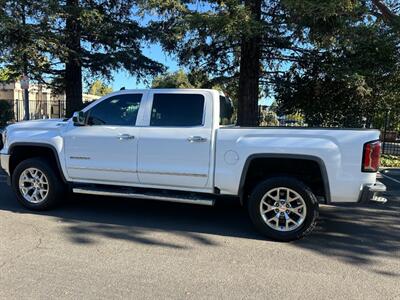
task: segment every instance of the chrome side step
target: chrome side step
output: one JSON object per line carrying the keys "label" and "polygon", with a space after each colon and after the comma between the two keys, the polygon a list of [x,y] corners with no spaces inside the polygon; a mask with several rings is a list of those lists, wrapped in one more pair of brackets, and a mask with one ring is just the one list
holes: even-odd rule
{"label": "chrome side step", "polygon": [[146,192],[140,193],[131,191],[127,191],[123,190],[122,191],[102,189],[100,188],[78,187],[80,188],[73,188],[73,192],[79,194],[84,194],[105,196],[118,197],[141,199],[162,201],[193,204],[213,206],[215,202],[215,199],[202,197],[198,197],[190,195],[182,194],[179,195],[171,194],[170,195],[153,192]]}

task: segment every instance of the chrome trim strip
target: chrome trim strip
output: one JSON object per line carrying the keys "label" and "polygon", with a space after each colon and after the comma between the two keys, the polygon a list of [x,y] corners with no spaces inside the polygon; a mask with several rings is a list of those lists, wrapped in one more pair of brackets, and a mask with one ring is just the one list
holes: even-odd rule
{"label": "chrome trim strip", "polygon": [[183,176],[198,177],[208,177],[208,175],[207,174],[189,173],[180,173],[168,172],[164,172],[146,171],[138,171],[138,173],[144,174],[161,175],[179,176]]}
{"label": "chrome trim strip", "polygon": [[96,168],[83,167],[77,166],[71,166],[67,168],[69,169],[82,170],[93,171],[97,171],[104,172],[102,171],[111,172],[118,172],[129,173],[133,173],[133,174],[137,173],[136,171],[126,170],[118,169],[114,169]]}
{"label": "chrome trim strip", "polygon": [[85,157],[71,156],[70,159],[83,160],[90,160],[90,157]]}
{"label": "chrome trim strip", "polygon": [[95,171],[118,172],[131,173],[136,174],[134,173],[148,174],[157,175],[178,176],[202,177],[207,177],[207,174],[187,173],[183,173],[163,172],[143,171],[136,172],[136,171],[117,169],[113,169],[97,168],[93,168],[76,166],[72,166],[68,168],[71,169],[82,170]]}
{"label": "chrome trim strip", "polygon": [[94,195],[107,196],[119,197],[139,199],[154,200],[172,202],[192,204],[196,204],[209,206],[213,206],[215,201],[214,199],[192,199],[175,197],[169,196],[171,197],[165,196],[149,195],[134,193],[123,193],[97,190],[93,189],[77,188],[73,188],[73,193]]}

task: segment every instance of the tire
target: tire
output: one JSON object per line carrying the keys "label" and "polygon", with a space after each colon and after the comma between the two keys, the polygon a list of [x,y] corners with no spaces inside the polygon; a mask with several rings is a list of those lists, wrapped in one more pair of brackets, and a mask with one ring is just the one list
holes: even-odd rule
{"label": "tire", "polygon": [[[48,210],[59,204],[66,192],[66,188],[59,175],[53,168],[49,162],[45,159],[40,157],[35,158],[31,158],[23,161],[17,165],[12,175],[12,186],[19,202],[25,207],[31,210],[41,211],[44,210]],[[32,191],[36,191],[37,189],[39,190],[34,197]],[[25,197],[23,191],[28,191]],[[31,182],[37,179],[37,182],[33,183]],[[35,173],[35,177],[31,175]],[[20,188],[20,186],[24,186],[24,188]],[[31,200],[26,199],[31,197]]]}
{"label": "tire", "polygon": [[299,239],[312,232],[316,225],[319,213],[319,207],[317,199],[310,189],[303,182],[291,177],[274,177],[266,180],[257,185],[249,197],[248,206],[249,215],[253,223],[260,233],[269,238],[278,241],[287,242]]}

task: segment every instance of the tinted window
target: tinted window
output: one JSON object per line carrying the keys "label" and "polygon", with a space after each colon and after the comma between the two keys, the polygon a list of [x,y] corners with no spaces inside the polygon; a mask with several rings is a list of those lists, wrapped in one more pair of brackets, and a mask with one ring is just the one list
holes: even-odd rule
{"label": "tinted window", "polygon": [[204,96],[196,94],[154,94],[150,126],[169,126],[173,127],[196,126],[202,125],[203,121],[204,103]]}
{"label": "tinted window", "polygon": [[126,126],[133,126],[135,125],[142,95],[140,94],[127,94],[111,97],[101,102],[88,111],[88,119],[87,121],[88,125],[103,125]]}
{"label": "tinted window", "polygon": [[233,114],[234,110],[232,102],[229,98],[222,96],[220,96],[220,125],[228,125],[233,124]]}

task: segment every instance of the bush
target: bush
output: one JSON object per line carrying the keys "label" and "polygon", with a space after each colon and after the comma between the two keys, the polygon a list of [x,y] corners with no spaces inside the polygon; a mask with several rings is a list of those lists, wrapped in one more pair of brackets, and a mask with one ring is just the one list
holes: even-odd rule
{"label": "bush", "polygon": [[261,113],[260,118],[260,126],[278,126],[279,124],[276,113],[272,111],[267,111],[263,110]]}
{"label": "bush", "polygon": [[400,169],[400,156],[388,155],[382,155],[381,160],[381,167],[399,167]]}
{"label": "bush", "polygon": [[7,122],[11,121],[13,118],[13,114],[12,105],[8,102],[4,100],[0,100],[0,127],[6,126],[7,124]]}

